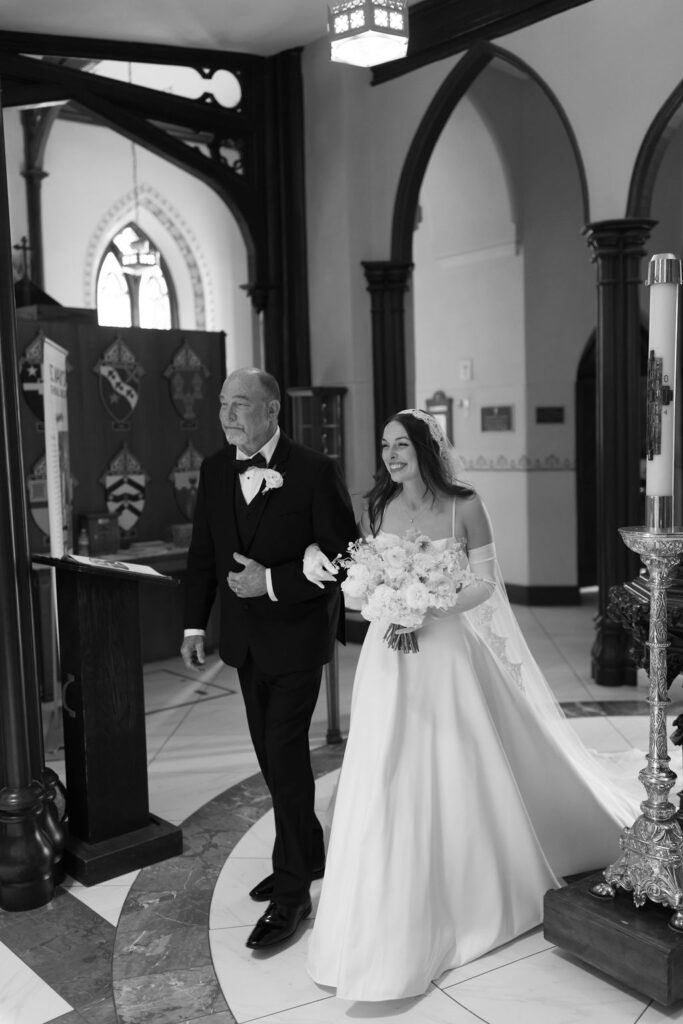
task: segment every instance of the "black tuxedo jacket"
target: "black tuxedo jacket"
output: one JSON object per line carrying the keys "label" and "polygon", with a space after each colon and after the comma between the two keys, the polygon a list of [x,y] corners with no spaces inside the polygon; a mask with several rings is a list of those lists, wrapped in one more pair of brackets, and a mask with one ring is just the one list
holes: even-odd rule
{"label": "black tuxedo jacket", "polygon": [[[185,628],[206,628],[217,589],[220,596],[220,656],[225,663],[240,667],[249,651],[260,670],[275,674],[313,668],[330,661],[335,637],[343,620],[343,605],[338,584],[328,584],[323,591],[305,578],[301,569],[304,550],[315,540],[329,558],[346,550],[348,543],[358,536],[351,503],[337,466],[330,458],[296,443],[282,433],[269,467],[283,475],[282,487],[260,492],[250,505],[250,516],[255,516],[252,541],[245,546],[239,534],[235,508],[236,488],[240,489],[233,445],[205,459],[202,465],[185,584]],[[232,559],[235,551],[270,568],[276,603],[267,595],[249,599],[239,598],[228,587],[227,574],[242,567]]]}

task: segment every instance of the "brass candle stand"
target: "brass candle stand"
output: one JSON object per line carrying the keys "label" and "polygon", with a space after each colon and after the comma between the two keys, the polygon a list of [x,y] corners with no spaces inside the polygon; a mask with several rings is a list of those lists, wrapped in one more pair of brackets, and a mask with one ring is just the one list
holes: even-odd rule
{"label": "brass candle stand", "polygon": [[[642,527],[621,528],[620,533],[625,544],[640,556],[648,571],[650,580],[650,615],[649,620],[650,680],[648,702],[650,709],[649,732],[649,748],[646,767],[640,771],[639,776],[648,796],[640,805],[642,812],[631,827],[624,828],[620,837],[621,857],[603,872],[604,880],[594,885],[589,892],[600,898],[614,898],[617,888],[632,891],[635,905],[640,908],[648,900],[671,907],[675,911],[668,923],[676,931],[683,932],[683,832],[669,794],[677,775],[670,769],[667,748],[666,709],[670,702],[667,689],[667,658],[668,638],[666,592],[673,580],[676,568],[683,553],[683,532],[661,529],[660,522],[670,520],[670,509],[659,510],[649,509],[648,522],[653,522],[653,529]],[[661,517],[655,511],[664,513]]]}

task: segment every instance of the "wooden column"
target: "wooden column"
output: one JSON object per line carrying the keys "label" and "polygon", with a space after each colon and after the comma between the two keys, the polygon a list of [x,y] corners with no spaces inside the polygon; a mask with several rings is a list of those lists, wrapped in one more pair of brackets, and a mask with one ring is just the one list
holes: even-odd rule
{"label": "wooden column", "polygon": [[262,277],[252,282],[250,290],[256,312],[263,312],[266,369],[277,378],[284,394],[290,386],[311,384],[311,378],[304,159],[303,93],[301,69],[301,51],[294,48],[270,58],[265,76],[264,182],[267,254],[260,266],[267,266],[267,280]]}
{"label": "wooden column", "polygon": [[61,856],[63,835],[44,770],[42,732],[34,641],[34,621],[30,580],[30,559],[27,528],[26,489],[21,446],[14,295],[2,110],[0,106],[0,626],[3,638],[0,647],[0,907],[11,912],[36,908],[53,898],[55,868]]}
{"label": "wooden column", "polygon": [[378,438],[388,417],[406,407],[407,401],[405,354],[405,314],[404,299],[412,269],[412,263],[388,261],[362,262],[371,298],[375,426],[375,434]]}
{"label": "wooden column", "polygon": [[644,279],[641,262],[654,220],[624,219],[589,223],[584,230],[588,245],[593,249],[597,275],[596,386],[596,453],[597,485],[596,531],[597,541],[597,580],[599,588],[599,611],[596,624],[596,636],[592,651],[592,675],[597,683],[607,686],[636,685],[636,669],[628,655],[629,637],[620,625],[610,620],[606,614],[610,587],[638,576],[639,560],[625,546],[618,532],[620,526],[638,525],[641,517],[639,491],[641,450],[643,445],[644,417],[640,392],[640,335],[639,288]]}
{"label": "wooden column", "polygon": [[50,132],[58,113],[59,107],[26,109],[21,111],[21,120],[24,137],[24,167],[21,173],[25,179],[28,222],[28,232],[31,249],[30,267],[26,265],[24,272],[38,288],[44,289],[44,254],[42,224],[42,206],[41,191],[42,181],[47,175],[43,168],[44,152]]}

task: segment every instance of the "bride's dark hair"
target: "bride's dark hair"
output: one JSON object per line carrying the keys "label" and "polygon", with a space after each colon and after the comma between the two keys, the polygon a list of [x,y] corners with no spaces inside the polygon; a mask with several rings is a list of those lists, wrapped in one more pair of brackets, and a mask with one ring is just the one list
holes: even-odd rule
{"label": "bride's dark hair", "polygon": [[[428,424],[423,420],[408,413],[397,413],[389,418],[384,425],[384,429],[392,422],[401,423],[415,449],[420,474],[427,490],[435,500],[439,492],[458,497],[471,497],[475,492],[470,486],[447,478],[446,471],[437,442],[431,436]],[[379,530],[387,504],[403,487],[392,480],[383,460],[381,460],[372,489],[364,497],[367,501],[367,505],[370,528],[373,535]]]}

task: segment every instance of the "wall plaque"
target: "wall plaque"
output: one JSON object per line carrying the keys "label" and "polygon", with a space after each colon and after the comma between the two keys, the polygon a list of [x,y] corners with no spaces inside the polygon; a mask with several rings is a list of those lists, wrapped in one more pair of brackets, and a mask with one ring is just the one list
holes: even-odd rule
{"label": "wall plaque", "polygon": [[565,408],[562,406],[552,406],[550,407],[536,407],[536,423],[540,424],[555,423],[564,423],[565,419]]}
{"label": "wall plaque", "polygon": [[493,407],[482,407],[481,412],[481,427],[482,431],[513,431],[513,406],[495,406]]}

